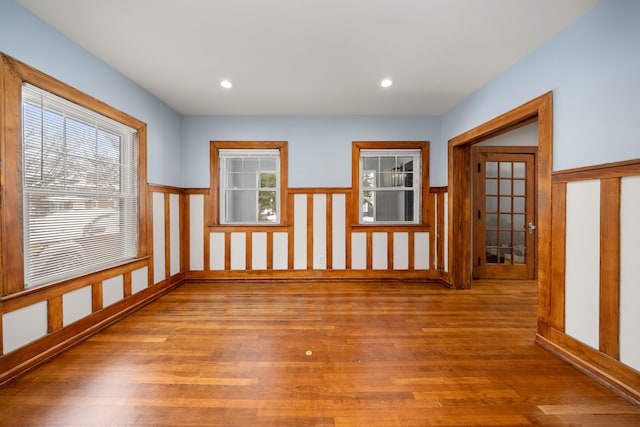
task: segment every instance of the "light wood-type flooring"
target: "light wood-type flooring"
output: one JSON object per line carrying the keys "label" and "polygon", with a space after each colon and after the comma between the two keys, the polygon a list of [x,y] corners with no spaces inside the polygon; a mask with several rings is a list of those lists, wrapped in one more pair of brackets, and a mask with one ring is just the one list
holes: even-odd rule
{"label": "light wood-type flooring", "polygon": [[220,284],[186,284],[28,374],[0,388],[0,426],[60,425],[71,426],[115,425],[158,426],[359,426],[363,427],[453,425],[555,425],[640,426],[640,410],[534,344],[537,292],[535,283],[477,283],[471,291],[448,290],[438,285],[409,283],[321,283],[275,284],[237,282]]}

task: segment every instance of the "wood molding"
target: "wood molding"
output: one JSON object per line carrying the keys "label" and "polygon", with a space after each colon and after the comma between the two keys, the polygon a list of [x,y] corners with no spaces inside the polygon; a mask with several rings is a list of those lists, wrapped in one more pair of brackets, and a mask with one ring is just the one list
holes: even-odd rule
{"label": "wood molding", "polygon": [[287,207],[288,203],[288,147],[286,141],[210,141],[210,186],[208,190],[209,200],[205,202],[205,226],[213,226],[220,225],[219,184],[218,186],[220,165],[219,162],[219,150],[224,149],[275,149],[279,150],[280,156],[280,205],[279,207],[280,223],[277,225],[286,226],[289,220]]}
{"label": "wood molding", "polygon": [[168,280],[147,288],[116,303],[92,314],[68,326],[59,328],[40,339],[0,357],[0,386],[31,370],[98,332],[116,322],[182,284],[184,275],[180,274],[174,276]]}
{"label": "wood molding", "polygon": [[565,282],[566,238],[566,183],[554,183],[552,187],[552,242],[551,253],[552,259],[550,295],[549,301],[550,305],[549,326],[560,331],[564,331],[565,325]]}
{"label": "wood molding", "polygon": [[468,131],[449,140],[449,192],[450,196],[449,223],[449,248],[456,248],[456,255],[450,250],[448,254],[450,277],[456,288],[469,288],[471,284],[471,191],[470,150],[471,146],[492,137],[537,121],[539,138],[537,161],[537,195],[538,239],[536,247],[537,251],[537,276],[539,280],[541,293],[539,308],[539,328],[546,328],[549,316],[549,291],[551,260],[550,246],[551,240],[551,179],[552,157],[552,93],[549,92]]}
{"label": "wood molding", "polygon": [[59,295],[52,298],[47,301],[47,332],[50,333],[57,331],[63,327],[63,304],[62,295]]}
{"label": "wood molding", "polygon": [[291,280],[304,281],[309,280],[316,281],[327,280],[332,281],[355,280],[369,280],[412,281],[430,283],[443,283],[438,271],[432,270],[317,270],[227,270],[214,272],[190,271],[185,273],[185,282],[211,282],[229,280],[235,280],[244,281],[249,280],[272,281],[278,282]]}
{"label": "wood molding", "polygon": [[4,314],[39,302],[48,300],[72,291],[91,285],[96,282],[120,275],[129,273],[134,270],[145,267],[149,267],[149,257],[144,259],[136,260],[111,268],[76,278],[71,279],[52,285],[35,288],[6,296],[0,299],[3,306]]}
{"label": "wood molding", "polygon": [[150,183],[146,185],[149,192],[158,192],[165,193],[176,194],[180,195],[185,193],[186,191],[185,189],[177,187],[167,185],[157,184],[152,184]]}
{"label": "wood molding", "polygon": [[625,161],[609,163],[591,166],[576,168],[553,172],[552,177],[553,182],[568,182],[586,180],[612,178],[629,176],[640,175],[640,159],[634,159]]}
{"label": "wood molding", "polygon": [[[425,225],[429,224],[430,217],[429,191],[430,191],[429,182],[429,141],[354,141],[352,144],[352,189],[351,206],[359,206],[359,191],[360,185],[359,181],[360,167],[360,150],[365,149],[388,150],[401,149],[420,149],[421,153],[421,178],[420,176],[421,189],[420,200],[421,198],[420,224]],[[351,224],[359,225],[359,210],[353,209],[350,219]]]}
{"label": "wood molding", "polygon": [[536,343],[546,350],[582,372],[589,377],[630,401],[636,405],[640,406],[640,373],[630,368],[616,360],[576,340],[560,331],[550,328],[547,337],[537,334]]}
{"label": "wood molding", "polygon": [[619,360],[620,302],[620,217],[621,182],[620,178],[605,178],[600,181],[600,303],[599,335],[600,339],[599,346],[600,351],[614,358]]}

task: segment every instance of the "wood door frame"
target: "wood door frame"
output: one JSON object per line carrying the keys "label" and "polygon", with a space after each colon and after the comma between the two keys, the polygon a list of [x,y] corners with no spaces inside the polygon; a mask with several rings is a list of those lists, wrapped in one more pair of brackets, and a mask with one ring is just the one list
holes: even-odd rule
{"label": "wood door frame", "polygon": [[538,317],[538,333],[547,336],[550,307],[551,248],[551,187],[553,123],[552,92],[549,92],[449,140],[448,153],[448,174],[450,206],[448,210],[449,226],[449,260],[451,285],[455,288],[470,289],[472,272],[471,247],[472,243],[471,228],[471,146],[475,144],[531,123],[538,123],[537,184],[536,214],[538,222],[537,257],[536,275],[538,279],[539,294]]}

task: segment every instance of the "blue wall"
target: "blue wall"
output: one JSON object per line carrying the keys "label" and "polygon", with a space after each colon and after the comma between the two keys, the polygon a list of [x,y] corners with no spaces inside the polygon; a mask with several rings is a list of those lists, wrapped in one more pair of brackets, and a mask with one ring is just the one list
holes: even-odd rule
{"label": "blue wall", "polygon": [[289,142],[290,183],[291,187],[347,187],[351,185],[351,142],[355,140],[431,140],[431,186],[447,185],[447,140],[549,91],[554,91],[554,171],[640,157],[640,107],[640,0],[605,0],[572,25],[441,117],[305,116],[246,116],[182,117],[135,84],[11,0],[0,0],[0,50],[61,80],[147,123],[149,133],[148,182],[185,187],[209,187],[209,140],[285,140]]}
{"label": "blue wall", "polygon": [[442,141],[447,140],[549,91],[554,92],[554,131],[553,170],[559,170],[631,159],[640,158],[640,4],[638,0],[605,0],[572,25],[447,113],[442,118]]}
{"label": "blue wall", "polygon": [[181,116],[137,85],[128,79],[12,0],[0,0],[0,51],[5,53],[70,85],[148,124],[148,181],[157,184],[180,186],[180,132]]}
{"label": "blue wall", "polygon": [[[430,153],[436,153],[435,158],[439,158],[442,147],[440,140],[440,119],[436,117],[416,116],[407,117],[347,116],[219,116],[215,117],[184,117],[183,125],[182,181],[185,187],[209,187],[209,140],[265,140],[288,141],[289,159],[289,187],[351,187],[351,141],[402,140],[430,140]],[[440,172],[441,166],[431,161],[431,177]]]}

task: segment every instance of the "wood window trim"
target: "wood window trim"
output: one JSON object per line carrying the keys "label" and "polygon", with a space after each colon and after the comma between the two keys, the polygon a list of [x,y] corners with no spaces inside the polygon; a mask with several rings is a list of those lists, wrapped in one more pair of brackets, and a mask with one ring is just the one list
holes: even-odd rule
{"label": "wood window trim", "polygon": [[[261,229],[268,229],[288,226],[288,211],[287,207],[288,203],[288,145],[286,141],[210,141],[210,177],[209,200],[206,206],[206,215],[208,228],[214,228],[218,230],[225,228],[241,229],[247,227],[253,230],[257,227]],[[221,224],[220,218],[219,187],[219,151],[222,149],[277,149],[280,153],[280,204],[279,208],[280,220],[280,224],[252,224],[244,226],[239,224]]]}
{"label": "wood window trim", "polygon": [[2,204],[0,212],[0,221],[2,229],[2,239],[0,243],[2,270],[2,287],[0,295],[5,296],[24,291],[23,227],[22,220],[22,139],[21,135],[22,109],[22,83],[29,83],[137,130],[138,139],[138,259],[148,256],[149,245],[147,227],[147,162],[147,128],[145,123],[98,100],[36,69],[0,52],[0,84],[2,88],[0,102],[0,152],[2,156],[2,166],[0,176],[0,187],[2,191]]}
{"label": "wood window trim", "polygon": [[[429,141],[354,141],[352,144],[352,182],[351,213],[350,219],[351,227],[365,227],[372,230],[376,228],[387,230],[391,227],[395,228],[414,227],[422,225],[429,226],[429,220],[430,216],[429,207]],[[359,219],[360,211],[359,206],[360,178],[360,150],[382,150],[420,149],[421,154],[421,187],[420,196],[421,200],[420,215],[420,222],[412,224],[360,224]]]}

